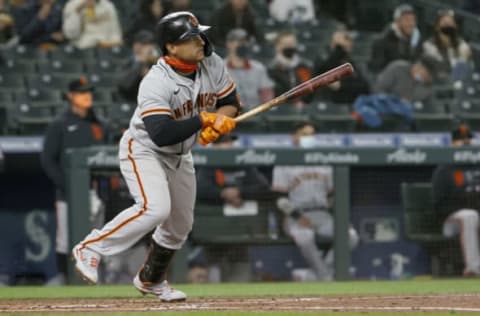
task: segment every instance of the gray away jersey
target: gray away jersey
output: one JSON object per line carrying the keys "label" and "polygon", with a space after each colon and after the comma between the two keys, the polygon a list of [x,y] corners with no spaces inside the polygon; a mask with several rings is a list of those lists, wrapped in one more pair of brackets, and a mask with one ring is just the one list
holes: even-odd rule
{"label": "gray away jersey", "polygon": [[143,118],[152,115],[168,115],[177,120],[184,120],[197,115],[202,111],[215,111],[217,100],[227,97],[235,88],[235,84],[229,75],[222,59],[214,53],[210,57],[206,57],[198,66],[195,80],[179,75],[161,58],[150,70],[141,82],[137,100],[138,104],[130,122],[129,131],[135,140],[157,152],[175,154],[184,154],[188,153],[196,141],[197,133],[180,143],[169,146],[158,147],[150,138],[144,125]]}
{"label": "gray away jersey", "polygon": [[333,188],[333,169],[329,166],[275,166],[273,172],[273,187],[278,190],[288,192],[290,201],[295,208],[328,208],[328,194]]}

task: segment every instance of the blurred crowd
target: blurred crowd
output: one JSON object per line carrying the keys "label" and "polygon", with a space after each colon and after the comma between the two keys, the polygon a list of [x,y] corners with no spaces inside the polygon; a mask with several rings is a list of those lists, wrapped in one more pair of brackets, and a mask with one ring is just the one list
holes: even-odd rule
{"label": "blurred crowd", "polygon": [[[383,124],[382,117],[391,114],[403,119],[405,130],[416,129],[412,120],[413,104],[417,102],[429,103],[435,96],[435,86],[455,82],[459,88],[471,79],[475,69],[472,48],[461,33],[454,11],[449,9],[438,10],[430,32],[420,30],[416,10],[411,4],[398,5],[382,33],[370,34],[362,44],[361,33],[352,28],[352,18],[345,16],[356,4],[346,0],[337,5],[346,7],[345,14],[338,14],[329,1],[298,0],[294,1],[273,0],[267,1],[232,0],[205,2],[215,7],[194,11],[199,7],[188,0],[141,0],[127,6],[124,0],[0,0],[0,48],[7,51],[18,45],[34,46],[43,51],[51,51],[62,45],[70,45],[79,50],[119,47],[128,47],[134,53],[119,67],[120,79],[115,88],[124,99],[135,102],[139,82],[159,56],[156,44],[155,25],[162,16],[174,11],[191,10],[198,16],[201,22],[213,26],[208,34],[220,55],[226,59],[231,74],[235,81],[245,110],[262,103],[315,76],[345,62],[351,62],[356,68],[355,75],[337,82],[315,94],[294,101],[293,105],[298,109],[313,101],[324,101],[350,105],[356,124],[375,129]],[[367,55],[356,61],[359,43],[366,47]],[[464,6],[475,12],[475,1],[465,1]],[[268,21],[258,12],[258,8],[266,9]],[[275,27],[267,29],[263,26],[269,23]],[[327,27],[322,26],[328,21],[335,21]]]}

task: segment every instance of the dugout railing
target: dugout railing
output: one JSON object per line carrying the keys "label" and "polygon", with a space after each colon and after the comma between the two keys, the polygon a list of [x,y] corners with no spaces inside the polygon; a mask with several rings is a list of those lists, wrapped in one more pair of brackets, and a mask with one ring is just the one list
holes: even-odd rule
{"label": "dugout railing", "polygon": [[[195,164],[199,166],[228,166],[251,165],[262,166],[285,165],[317,165],[328,164],[334,166],[335,197],[334,202],[335,234],[334,243],[336,280],[349,280],[349,270],[351,259],[350,249],[348,243],[348,231],[351,205],[350,178],[350,166],[415,166],[434,165],[447,163],[464,164],[475,164],[480,162],[480,147],[462,147],[464,148],[432,147],[402,148],[393,147],[371,148],[331,148],[293,149],[265,148],[211,149],[195,149],[194,154]],[[89,207],[89,185],[91,172],[97,170],[118,169],[117,147],[97,147],[93,148],[71,150],[66,153],[67,168],[66,177],[68,201],[71,209],[69,222],[71,246],[83,238],[90,230],[88,211]],[[178,270],[172,274],[181,280],[186,268],[186,263],[182,261],[182,254],[178,254],[177,261],[173,266]],[[69,276],[72,282],[80,282],[75,276],[71,266]]]}

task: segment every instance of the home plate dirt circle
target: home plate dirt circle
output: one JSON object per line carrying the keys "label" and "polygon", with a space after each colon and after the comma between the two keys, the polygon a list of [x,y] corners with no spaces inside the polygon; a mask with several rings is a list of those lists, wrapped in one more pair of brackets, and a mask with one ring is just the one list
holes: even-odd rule
{"label": "home plate dirt circle", "polygon": [[202,310],[257,311],[336,311],[379,312],[386,313],[415,311],[432,312],[446,311],[459,312],[480,312],[480,294],[448,294],[443,295],[415,295],[393,296],[329,296],[307,297],[246,297],[224,298],[193,298],[181,303],[163,303],[154,298],[88,299],[30,299],[0,301],[0,313],[25,312],[81,312],[98,313],[111,312],[174,311],[181,310],[185,311],[192,310],[198,311]]}

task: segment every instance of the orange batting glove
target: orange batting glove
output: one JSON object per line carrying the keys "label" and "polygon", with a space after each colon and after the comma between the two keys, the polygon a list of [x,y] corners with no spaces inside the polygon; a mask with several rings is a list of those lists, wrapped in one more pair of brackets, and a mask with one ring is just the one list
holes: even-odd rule
{"label": "orange batting glove", "polygon": [[221,134],[227,134],[231,132],[235,127],[236,123],[234,119],[224,115],[223,114],[213,113],[203,111],[199,114],[202,122],[203,130],[207,127],[213,127],[214,130]]}
{"label": "orange batting glove", "polygon": [[203,146],[205,146],[213,142],[219,138],[221,134],[216,131],[211,127],[209,126],[202,130],[198,139],[198,143]]}

